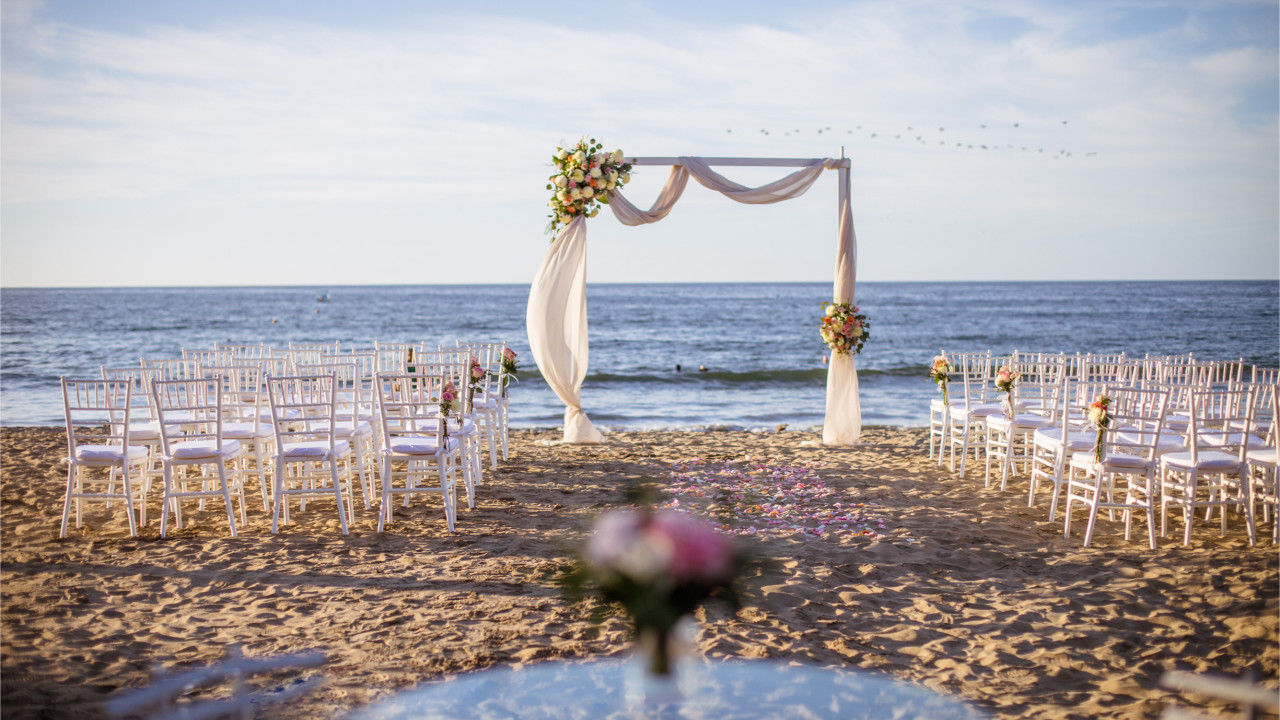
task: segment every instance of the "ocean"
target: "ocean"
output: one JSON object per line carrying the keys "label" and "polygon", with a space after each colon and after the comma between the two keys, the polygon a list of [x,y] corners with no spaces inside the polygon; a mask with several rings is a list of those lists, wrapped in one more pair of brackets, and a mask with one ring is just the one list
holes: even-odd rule
{"label": "ocean", "polygon": [[[270,343],[341,341],[343,347],[371,348],[375,340],[452,344],[458,339],[507,341],[519,354],[520,380],[511,388],[512,427],[553,427],[561,424],[564,408],[536,371],[524,327],[528,285],[427,285],[409,286],[54,289],[0,288],[0,425],[62,425],[59,377],[99,377],[99,367],[134,365],[142,358],[177,357],[182,348],[211,348],[215,342]],[[870,338],[857,360],[864,425],[925,426],[935,387],[925,379],[928,363],[939,350],[1124,352],[1132,356],[1192,353],[1205,359],[1237,360],[1268,367],[1280,366],[1280,283],[1273,281],[1200,281],[1196,282],[859,282],[857,302],[870,321]],[[824,300],[830,300],[830,283],[726,284],[589,284],[590,369],[582,390],[583,408],[601,429],[810,428],[820,426],[824,413],[826,348],[816,328]]]}

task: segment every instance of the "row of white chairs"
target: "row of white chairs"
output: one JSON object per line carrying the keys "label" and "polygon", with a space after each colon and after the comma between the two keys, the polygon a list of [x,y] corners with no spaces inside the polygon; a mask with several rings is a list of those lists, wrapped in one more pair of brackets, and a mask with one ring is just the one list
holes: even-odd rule
{"label": "row of white chairs", "polygon": [[[236,535],[233,495],[239,502],[240,525],[245,523],[244,486],[256,479],[265,509],[272,512],[272,533],[289,520],[290,497],[298,497],[300,511],[309,497],[332,497],[337,504],[340,528],[345,535],[354,519],[354,485],[358,478],[365,509],[379,496],[379,532],[392,518],[391,495],[430,491],[443,493],[448,530],[455,530],[457,478],[461,477],[471,507],[483,478],[482,447],[487,444],[493,469],[499,451],[507,458],[505,371],[501,359],[505,343],[459,343],[459,348],[428,350],[417,345],[385,350],[384,372],[371,366],[372,378],[360,370],[359,363],[335,347],[321,356],[289,357],[289,364],[275,364],[269,350],[233,356],[185,352],[182,359],[143,362],[134,368],[102,368],[102,379],[62,380],[68,439],[68,478],[60,534],[65,537],[73,508],[77,528],[83,523],[81,506],[85,501],[122,502],[127,508],[131,535],[146,523],[147,497],[155,480],[163,483],[161,535],[167,535],[170,513],[180,528],[184,500],[223,501],[231,534]],[[440,420],[440,401],[448,384],[457,396],[447,420]],[[380,490],[372,488],[376,473]]]}
{"label": "row of white chairs", "polygon": [[[1225,534],[1228,510],[1243,511],[1251,543],[1256,542],[1255,506],[1260,505],[1273,524],[1273,539],[1280,543],[1280,524],[1275,517],[1280,485],[1276,470],[1278,408],[1276,370],[1246,367],[1243,363],[1205,363],[1190,357],[1131,359],[1115,356],[1021,353],[1000,359],[987,352],[950,355],[954,376],[943,403],[940,397],[931,404],[930,453],[940,467],[946,460],[952,472],[963,478],[969,457],[984,464],[984,484],[989,487],[997,470],[1002,491],[1013,477],[1028,478],[1028,506],[1034,506],[1039,488],[1050,488],[1049,520],[1054,521],[1065,490],[1064,535],[1069,536],[1072,505],[1084,504],[1089,511],[1083,544],[1091,544],[1099,509],[1122,513],[1129,540],[1133,513],[1141,511],[1148,515],[1148,544],[1155,549],[1154,509],[1161,507],[1161,535],[1167,534],[1169,507],[1181,508],[1184,520],[1184,545],[1190,542],[1196,509],[1205,508],[1207,521],[1217,510]],[[1088,405],[1104,394],[1111,399],[1112,421],[1103,433],[1088,425]],[[1006,366],[1019,375],[1010,393],[999,393],[994,377]]]}

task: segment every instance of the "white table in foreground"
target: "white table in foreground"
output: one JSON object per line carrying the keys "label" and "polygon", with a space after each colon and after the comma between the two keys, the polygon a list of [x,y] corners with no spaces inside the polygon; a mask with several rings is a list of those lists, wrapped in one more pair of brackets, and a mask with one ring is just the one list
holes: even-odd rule
{"label": "white table in foreground", "polygon": [[676,720],[724,720],[758,718],[821,720],[975,720],[984,716],[959,701],[910,684],[867,673],[789,665],[772,661],[686,661],[680,665],[676,692],[646,686],[638,663],[614,660],[588,661],[550,662],[518,669],[498,668],[427,683],[351,714],[351,719],[394,720],[600,719],[657,718]]}

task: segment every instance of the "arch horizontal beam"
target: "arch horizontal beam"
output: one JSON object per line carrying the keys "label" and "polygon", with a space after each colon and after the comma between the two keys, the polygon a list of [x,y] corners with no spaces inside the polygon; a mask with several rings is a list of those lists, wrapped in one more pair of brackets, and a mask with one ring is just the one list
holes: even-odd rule
{"label": "arch horizontal beam", "polygon": [[[700,158],[706,165],[773,167],[807,167],[819,162],[823,162],[825,158]],[[650,166],[667,165],[682,165],[679,157],[627,157],[623,161],[634,165]],[[838,167],[851,168],[851,160],[847,158],[841,158]]]}

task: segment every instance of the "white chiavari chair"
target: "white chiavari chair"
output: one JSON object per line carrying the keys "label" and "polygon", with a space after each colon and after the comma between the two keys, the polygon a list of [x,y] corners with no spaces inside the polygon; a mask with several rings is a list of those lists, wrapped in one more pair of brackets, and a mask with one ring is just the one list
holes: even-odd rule
{"label": "white chiavari chair", "polygon": [[991,380],[994,361],[990,354],[976,354],[960,358],[959,374],[960,382],[951,384],[952,400],[948,414],[945,443],[950,457],[950,470],[963,478],[970,448],[974,450],[976,462],[984,446],[985,438],[986,417],[1003,411]]}
{"label": "white chiavari chair", "polygon": [[67,457],[63,459],[68,465],[67,485],[59,537],[66,537],[71,513],[74,506],[76,528],[83,526],[82,506],[85,501],[103,501],[109,508],[112,501],[123,501],[127,511],[130,535],[136,537],[140,520],[145,524],[146,484],[146,469],[153,460],[148,446],[133,443],[130,436],[133,379],[110,380],[61,378],[68,446]]}
{"label": "white chiavari chair", "polygon": [[1196,508],[1206,508],[1206,521],[1211,519],[1214,509],[1221,514],[1221,530],[1224,535],[1227,527],[1227,510],[1244,505],[1248,533],[1251,546],[1256,543],[1251,483],[1246,482],[1245,459],[1248,445],[1247,435],[1234,428],[1247,421],[1251,397],[1247,390],[1196,390],[1189,393],[1190,417],[1186,436],[1187,450],[1163,454],[1160,459],[1162,500],[1162,535],[1167,534],[1167,517],[1170,504],[1184,510],[1184,546],[1190,543]]}
{"label": "white chiavari chair", "polygon": [[348,534],[350,523],[354,522],[354,503],[352,495],[351,448],[348,440],[338,438],[336,432],[336,378],[332,375],[267,377],[267,385],[276,438],[276,452],[274,473],[272,534],[277,533],[281,519],[288,525],[290,518],[289,497],[308,498],[331,498],[335,500],[342,535]]}
{"label": "white chiavari chair", "polygon": [[441,398],[448,381],[445,375],[410,374],[379,374],[377,378],[380,427],[383,435],[379,471],[381,497],[379,511],[378,532],[382,532],[386,524],[392,521],[394,508],[393,495],[403,494],[406,504],[411,494],[441,493],[447,526],[451,533],[455,528],[457,507],[456,472],[461,460],[461,443],[448,434],[448,420],[441,415]]}
{"label": "white chiavari chair", "polygon": [[[1074,453],[1070,457],[1067,474],[1067,489],[1064,510],[1064,538],[1070,537],[1072,505],[1078,502],[1088,507],[1088,518],[1083,543],[1086,548],[1091,544],[1099,509],[1122,510],[1125,526],[1125,540],[1131,539],[1132,513],[1142,510],[1147,516],[1149,547],[1156,549],[1155,506],[1160,497],[1158,448],[1168,395],[1164,391],[1129,388],[1103,390],[1110,399],[1110,426],[1097,435],[1098,448]],[[1117,483],[1121,478],[1126,482],[1123,488]]]}
{"label": "white chiavari chair", "polygon": [[[242,464],[243,446],[239,441],[223,437],[224,408],[220,378],[157,381],[152,384],[152,396],[159,418],[163,443],[161,453],[164,481],[160,537],[166,538],[170,511],[174,514],[177,529],[183,525],[182,502],[187,499],[199,499],[202,508],[206,499],[220,498],[224,502],[232,538],[237,535],[232,495],[236,495],[239,501],[241,524],[246,523],[243,488]],[[194,477],[191,471],[199,469],[200,473]]]}

